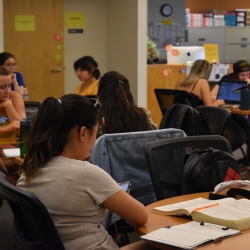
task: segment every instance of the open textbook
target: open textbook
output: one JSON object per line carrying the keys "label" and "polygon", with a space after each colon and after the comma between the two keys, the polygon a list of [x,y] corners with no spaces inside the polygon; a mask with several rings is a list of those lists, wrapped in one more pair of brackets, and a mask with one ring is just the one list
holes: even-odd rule
{"label": "open textbook", "polygon": [[185,249],[193,249],[204,244],[216,242],[220,241],[225,238],[233,236],[241,233],[240,231],[222,227],[224,226],[220,226],[208,223],[201,223],[193,221],[187,223],[167,228],[162,228],[154,231],[141,237],[142,239],[149,240],[161,243],[179,247]]}
{"label": "open textbook", "polygon": [[164,206],[158,207],[153,208],[152,212],[153,212],[165,215],[190,215],[194,221],[201,222],[205,222],[225,226],[233,229],[244,230],[250,228],[250,200],[246,199],[241,199],[237,200],[233,198],[227,198],[216,200],[209,200],[202,198],[198,198],[191,200],[187,201]]}

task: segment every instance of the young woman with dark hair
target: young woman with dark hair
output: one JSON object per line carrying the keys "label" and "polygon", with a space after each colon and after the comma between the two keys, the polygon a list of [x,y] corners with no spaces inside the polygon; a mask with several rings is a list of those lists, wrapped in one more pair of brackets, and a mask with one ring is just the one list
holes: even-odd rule
{"label": "young woman with dark hair", "polygon": [[93,165],[86,161],[83,161],[90,151],[95,142],[98,128],[99,107],[99,101],[74,94],[63,95],[59,100],[52,97],[46,98],[38,112],[34,118],[32,126],[27,138],[27,155],[20,169],[21,176],[18,181],[17,186],[37,196],[44,204],[48,209],[66,249],[103,249],[119,249],[100,223],[105,216],[108,209],[125,219],[130,225],[141,225],[147,222],[147,214],[144,206],[122,190],[118,184],[103,170],[97,166]]}
{"label": "young woman with dark hair", "polygon": [[22,74],[19,72],[15,72],[16,66],[17,68],[17,62],[16,64],[15,57],[10,53],[6,52],[2,52],[1,54],[0,52],[0,66],[2,66],[6,69],[7,69],[10,75],[12,80],[11,89],[13,91],[15,91],[23,95],[24,87],[25,86]]}
{"label": "young woman with dark hair", "polygon": [[101,78],[99,83],[98,94],[98,98],[101,104],[101,120],[100,124],[102,128],[100,134],[109,133],[117,133],[130,132],[143,131],[157,129],[157,125],[153,123],[150,112],[146,109],[137,107],[134,103],[132,93],[131,95],[130,89],[129,82],[127,78],[121,74],[115,71],[111,71],[104,74]]}
{"label": "young woman with dark hair", "polygon": [[90,56],[84,56],[76,61],[74,64],[74,68],[77,75],[77,76],[82,83],[77,86],[74,93],[79,94],[84,96],[91,95],[96,95],[98,90],[98,80],[100,76],[100,71],[99,71],[97,62]]}

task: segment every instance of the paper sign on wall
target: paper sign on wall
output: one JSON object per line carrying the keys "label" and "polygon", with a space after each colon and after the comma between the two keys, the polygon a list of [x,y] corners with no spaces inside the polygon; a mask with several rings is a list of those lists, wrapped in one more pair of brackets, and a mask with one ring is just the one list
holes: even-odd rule
{"label": "paper sign on wall", "polygon": [[210,63],[219,63],[219,57],[218,48],[218,44],[206,44],[202,45],[204,46],[205,59]]}
{"label": "paper sign on wall", "polygon": [[35,31],[35,16],[33,15],[16,15],[15,18],[15,31]]}
{"label": "paper sign on wall", "polygon": [[84,14],[81,12],[67,12],[66,15],[66,24],[67,28],[84,28]]}

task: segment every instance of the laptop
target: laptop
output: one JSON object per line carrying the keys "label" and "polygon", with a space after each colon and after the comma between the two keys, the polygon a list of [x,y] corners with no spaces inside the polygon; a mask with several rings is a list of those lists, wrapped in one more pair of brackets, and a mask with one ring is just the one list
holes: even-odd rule
{"label": "laptop", "polygon": [[222,80],[219,89],[216,100],[217,99],[223,99],[225,102],[225,104],[220,107],[232,107],[236,105],[240,105],[241,96],[240,91],[240,90],[235,93],[233,91],[239,89],[247,84],[247,82],[246,81],[234,80]]}

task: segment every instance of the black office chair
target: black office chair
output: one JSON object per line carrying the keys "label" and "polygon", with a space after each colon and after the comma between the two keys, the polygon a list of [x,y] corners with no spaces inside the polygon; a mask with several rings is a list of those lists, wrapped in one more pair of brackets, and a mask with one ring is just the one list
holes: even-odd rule
{"label": "black office chair", "polygon": [[181,103],[179,104],[184,104],[188,105],[192,107],[194,106],[194,103],[192,95],[188,92],[183,90],[167,89],[154,89],[155,94],[162,113],[162,115],[164,115],[167,109],[174,104]]}
{"label": "black office chair", "polygon": [[206,135],[202,136],[191,136],[179,138],[171,138],[158,141],[148,142],[145,148],[145,154],[149,170],[156,195],[157,199],[160,200],[176,196],[181,195],[181,188],[182,178],[184,163],[184,159],[187,152],[191,150],[198,149],[205,149],[209,147],[220,150],[225,151],[232,154],[230,145],[226,139],[221,136],[211,135]]}
{"label": "black office chair", "polygon": [[47,209],[39,199],[32,194],[21,189],[11,184],[8,180],[4,173],[0,172],[0,198],[7,200],[9,204],[14,215],[14,233],[18,249],[23,250],[65,250],[65,249],[59,235]]}
{"label": "black office chair", "polygon": [[210,129],[212,135],[223,135],[225,129],[230,117],[231,113],[230,111],[222,108],[207,106],[200,106],[196,107],[196,111],[197,110],[205,116],[208,120],[209,125]]}
{"label": "black office chair", "polygon": [[93,98],[96,99],[97,97],[97,95],[86,95],[85,97],[89,98]]}
{"label": "black office chair", "polygon": [[41,103],[40,102],[32,101],[24,101],[25,107],[26,116],[29,117],[29,116],[33,116],[37,113],[41,106]]}

